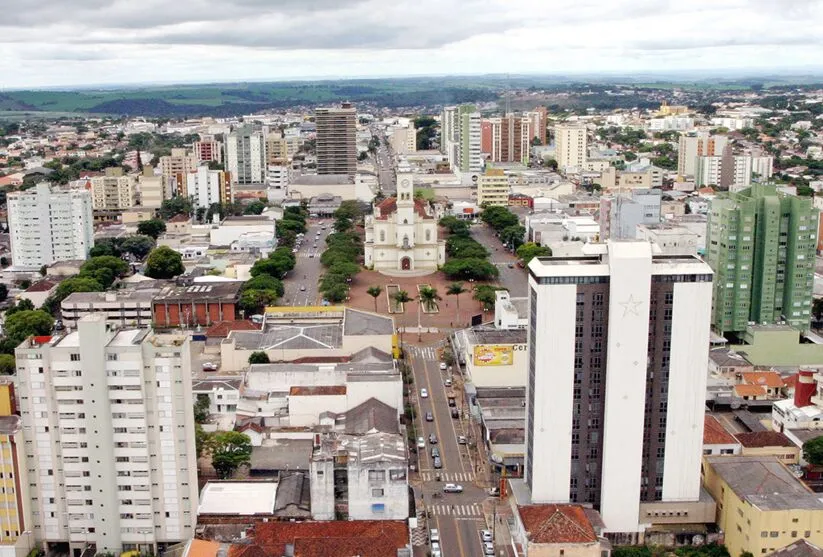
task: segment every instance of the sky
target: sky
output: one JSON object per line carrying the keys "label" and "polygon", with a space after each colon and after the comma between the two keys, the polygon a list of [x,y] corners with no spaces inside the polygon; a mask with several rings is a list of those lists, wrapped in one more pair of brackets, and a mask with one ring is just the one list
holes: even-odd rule
{"label": "sky", "polygon": [[637,72],[733,70],[739,72],[823,68],[823,0],[246,0],[0,0],[0,89],[117,84],[253,81],[419,75],[464,75],[494,73],[539,74],[611,73],[629,76]]}

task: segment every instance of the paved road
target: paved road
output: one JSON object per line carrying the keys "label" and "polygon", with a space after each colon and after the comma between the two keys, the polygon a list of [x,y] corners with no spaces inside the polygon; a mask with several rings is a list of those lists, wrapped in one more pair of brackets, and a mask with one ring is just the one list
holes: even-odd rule
{"label": "paved road", "polygon": [[[332,219],[314,219],[307,222],[308,229],[296,254],[296,263],[295,267],[284,280],[284,294],[279,303],[283,305],[299,306],[308,305],[313,305],[320,302],[317,282],[323,271],[319,258],[325,248],[325,238],[331,230]],[[317,232],[321,233],[318,240]],[[321,230],[324,225],[327,230]],[[305,286],[305,290],[300,289]]]}
{"label": "paved road", "polygon": [[371,128],[372,134],[381,140],[376,156],[377,175],[379,185],[385,195],[393,195],[396,191],[394,157],[385,143],[385,136],[377,126]]}
{"label": "paved road", "polygon": [[500,272],[499,281],[501,285],[506,287],[513,297],[526,297],[528,293],[528,286],[527,271],[516,266],[517,257],[505,249],[503,245],[495,235],[493,229],[482,223],[471,227],[472,237],[487,248],[491,253],[490,261],[497,266]]}
{"label": "paved road", "polygon": [[[446,392],[453,392],[443,384],[449,373],[439,369],[437,346],[407,348],[408,358],[413,370],[418,406],[418,417],[415,424],[418,435],[426,439],[426,448],[418,451],[420,476],[423,482],[421,490],[424,510],[429,510],[433,516],[428,519],[428,528],[435,528],[440,531],[442,555],[483,555],[479,531],[486,527],[481,504],[487,497],[485,491],[475,483],[476,452],[468,450],[470,446],[458,443],[458,436],[467,435],[468,423],[461,418],[452,419]],[[457,494],[442,493],[445,483],[458,483],[464,487],[463,493]],[[439,448],[443,467],[439,470],[434,470],[431,449],[435,446]],[[438,443],[434,446],[427,441],[433,432],[437,437]],[[428,392],[428,398],[420,398],[420,391],[424,387]],[[425,418],[427,412],[431,412],[435,420],[428,422]],[[458,392],[457,406],[460,410],[462,401]],[[435,478],[439,473],[440,481]]]}

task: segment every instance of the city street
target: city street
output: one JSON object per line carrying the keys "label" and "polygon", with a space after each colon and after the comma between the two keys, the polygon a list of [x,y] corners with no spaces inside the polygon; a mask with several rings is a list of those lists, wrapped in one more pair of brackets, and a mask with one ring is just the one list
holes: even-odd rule
{"label": "city street", "polygon": [[471,226],[471,234],[474,239],[488,249],[491,254],[490,260],[499,270],[499,283],[508,289],[512,297],[526,297],[528,288],[527,271],[517,266],[517,257],[506,249],[489,226],[482,223]]}
{"label": "city street", "polygon": [[377,170],[378,183],[384,195],[392,195],[396,192],[394,158],[389,151],[389,148],[385,142],[386,137],[375,127],[371,127],[372,134],[380,139],[380,146],[378,147],[375,159]]}
{"label": "city street", "polygon": [[[296,254],[296,264],[294,269],[288,274],[283,282],[285,292],[279,303],[281,305],[301,306],[308,305],[314,305],[320,302],[318,291],[318,280],[323,271],[320,261],[320,256],[325,249],[325,239],[330,231],[333,220],[328,218],[326,219],[315,219],[307,222],[308,229]],[[321,234],[317,240],[317,232]],[[323,225],[327,230],[322,230]],[[321,227],[320,222],[324,222]],[[305,290],[300,289],[305,286]]]}

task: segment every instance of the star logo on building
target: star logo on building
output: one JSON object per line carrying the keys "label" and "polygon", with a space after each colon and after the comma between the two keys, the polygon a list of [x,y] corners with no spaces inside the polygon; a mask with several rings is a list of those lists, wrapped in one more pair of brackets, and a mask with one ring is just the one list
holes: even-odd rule
{"label": "star logo on building", "polygon": [[643,302],[634,300],[633,295],[629,295],[631,296],[627,300],[618,304],[623,307],[624,311],[623,317],[625,318],[630,314],[637,316],[641,315],[640,314],[639,309]]}

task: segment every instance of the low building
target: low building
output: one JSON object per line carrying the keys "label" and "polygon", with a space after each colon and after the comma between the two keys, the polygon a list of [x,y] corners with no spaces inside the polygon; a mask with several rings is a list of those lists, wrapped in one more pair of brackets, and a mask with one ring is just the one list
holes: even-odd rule
{"label": "low building", "polygon": [[307,208],[311,217],[317,217],[332,216],[335,211],[342,205],[343,198],[340,196],[328,193],[321,193],[310,198]]}
{"label": "low building", "polygon": [[735,455],[740,454],[742,448],[741,444],[732,434],[728,432],[714,416],[706,414],[704,420],[703,455]]}
{"label": "low building", "polygon": [[169,287],[161,291],[153,301],[152,306],[153,321],[157,327],[177,327],[182,325],[192,327],[197,325],[208,326],[218,322],[237,319],[237,304],[240,290],[243,286],[243,282],[220,282],[179,287],[175,286]]}
{"label": "low building", "polygon": [[497,290],[495,294],[494,324],[497,329],[526,329],[528,322],[528,299],[524,297],[520,298],[512,298],[507,290]]}
{"label": "low building", "polygon": [[250,516],[269,517],[274,517],[276,496],[278,489],[278,483],[269,481],[208,481],[201,491],[197,513],[199,521],[202,516],[219,516],[224,518],[241,516],[246,517]]}
{"label": "low building", "polygon": [[494,206],[508,206],[510,189],[509,180],[503,169],[494,168],[490,168],[480,175],[477,184],[477,203],[481,206],[485,205]]}
{"label": "low building", "polygon": [[774,430],[785,434],[799,446],[803,445],[793,432],[799,430],[811,430],[816,431],[823,430],[823,408],[820,397],[816,395],[820,389],[819,384],[823,377],[814,371],[807,369],[800,369],[794,382],[793,398],[776,401],[772,407],[772,426]]}
{"label": "low building", "polygon": [[773,456],[782,462],[787,465],[794,464],[798,464],[800,459],[800,448],[793,443],[787,436],[782,433],[774,431],[754,431],[735,434],[735,437],[741,445],[742,449],[740,453],[744,456]]}
{"label": "low building", "polygon": [[725,543],[730,555],[739,555],[745,551],[756,556],[770,554],[802,539],[818,546],[823,542],[823,502],[777,458],[770,456],[708,456],[704,458],[703,475],[704,485],[717,502],[717,524],[725,533]]}
{"label": "low building", "polygon": [[454,340],[457,349],[455,352],[460,360],[466,367],[466,377],[476,388],[487,387],[525,387],[527,378],[527,331],[523,329],[498,330],[485,327],[475,327],[456,332]]}
{"label": "low building", "polygon": [[31,301],[35,308],[40,308],[48,298],[56,289],[59,283],[60,282],[44,279],[33,284],[23,292],[17,296],[17,300],[27,300]]}
{"label": "low building", "polygon": [[513,514],[514,528],[512,532],[512,542],[516,548],[516,554],[531,557],[608,557],[611,552],[611,543],[602,536],[601,526],[603,521],[594,522],[600,517],[596,510],[573,504],[537,504],[517,506],[513,497],[511,503]]}
{"label": "low building", "polygon": [[144,327],[152,325],[152,301],[159,291],[155,290],[138,290],[134,291],[90,292],[73,292],[61,302],[61,316],[66,326],[73,327],[83,316],[99,313],[105,314],[107,323],[123,326],[135,326]]}
{"label": "low building", "polygon": [[804,539],[802,539],[772,553],[772,557],[823,557],[823,549],[815,545],[810,543]]}

